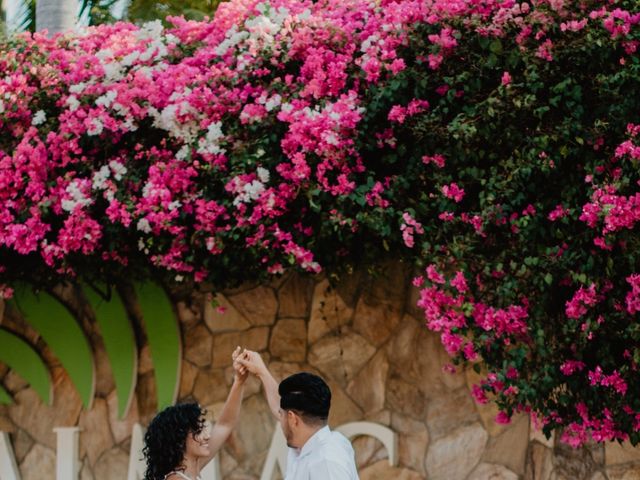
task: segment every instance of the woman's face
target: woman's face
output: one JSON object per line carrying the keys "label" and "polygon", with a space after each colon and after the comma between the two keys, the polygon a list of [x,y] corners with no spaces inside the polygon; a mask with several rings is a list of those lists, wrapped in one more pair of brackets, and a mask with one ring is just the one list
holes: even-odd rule
{"label": "woman's face", "polygon": [[211,429],[211,425],[209,421],[205,420],[201,433],[191,433],[187,436],[185,448],[185,452],[186,456],[197,457],[206,457],[210,456],[210,452],[209,441]]}

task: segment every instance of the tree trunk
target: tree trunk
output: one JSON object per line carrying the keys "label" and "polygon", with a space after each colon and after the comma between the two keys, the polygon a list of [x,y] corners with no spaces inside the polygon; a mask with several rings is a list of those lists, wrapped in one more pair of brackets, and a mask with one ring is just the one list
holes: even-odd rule
{"label": "tree trunk", "polygon": [[57,33],[72,29],[76,26],[78,6],[77,0],[38,0],[36,6],[36,31],[47,30],[49,37]]}

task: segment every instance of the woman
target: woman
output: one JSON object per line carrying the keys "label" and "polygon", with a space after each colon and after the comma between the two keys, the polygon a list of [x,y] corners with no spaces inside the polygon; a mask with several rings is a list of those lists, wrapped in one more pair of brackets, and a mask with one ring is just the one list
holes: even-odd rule
{"label": "woman", "polygon": [[152,420],[145,435],[145,446],[143,451],[147,465],[144,480],[200,480],[200,471],[216,454],[230,435],[238,420],[243,391],[248,372],[235,361],[240,353],[240,347],[237,347],[232,356],[234,363],[234,381],[218,421],[213,427],[204,419],[205,411],[197,403],[186,403],[167,407]]}

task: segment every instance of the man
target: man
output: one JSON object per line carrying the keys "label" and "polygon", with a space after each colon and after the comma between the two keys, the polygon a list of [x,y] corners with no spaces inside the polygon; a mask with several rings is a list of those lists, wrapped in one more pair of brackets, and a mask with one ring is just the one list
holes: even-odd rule
{"label": "man", "polygon": [[358,480],[353,449],[349,440],[340,433],[331,431],[327,424],[331,400],[331,391],[322,378],[311,373],[303,372],[289,376],[278,385],[276,381],[257,352],[245,350],[237,360],[239,369],[243,367],[261,380],[270,409],[279,421],[286,439],[289,450],[285,480]]}

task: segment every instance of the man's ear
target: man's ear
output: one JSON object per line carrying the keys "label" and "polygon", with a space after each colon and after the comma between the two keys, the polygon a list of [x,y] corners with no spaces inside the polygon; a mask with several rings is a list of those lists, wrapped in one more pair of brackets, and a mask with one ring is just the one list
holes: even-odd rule
{"label": "man's ear", "polygon": [[292,410],[288,410],[287,413],[290,425],[298,426],[301,420],[301,418],[294,412]]}

